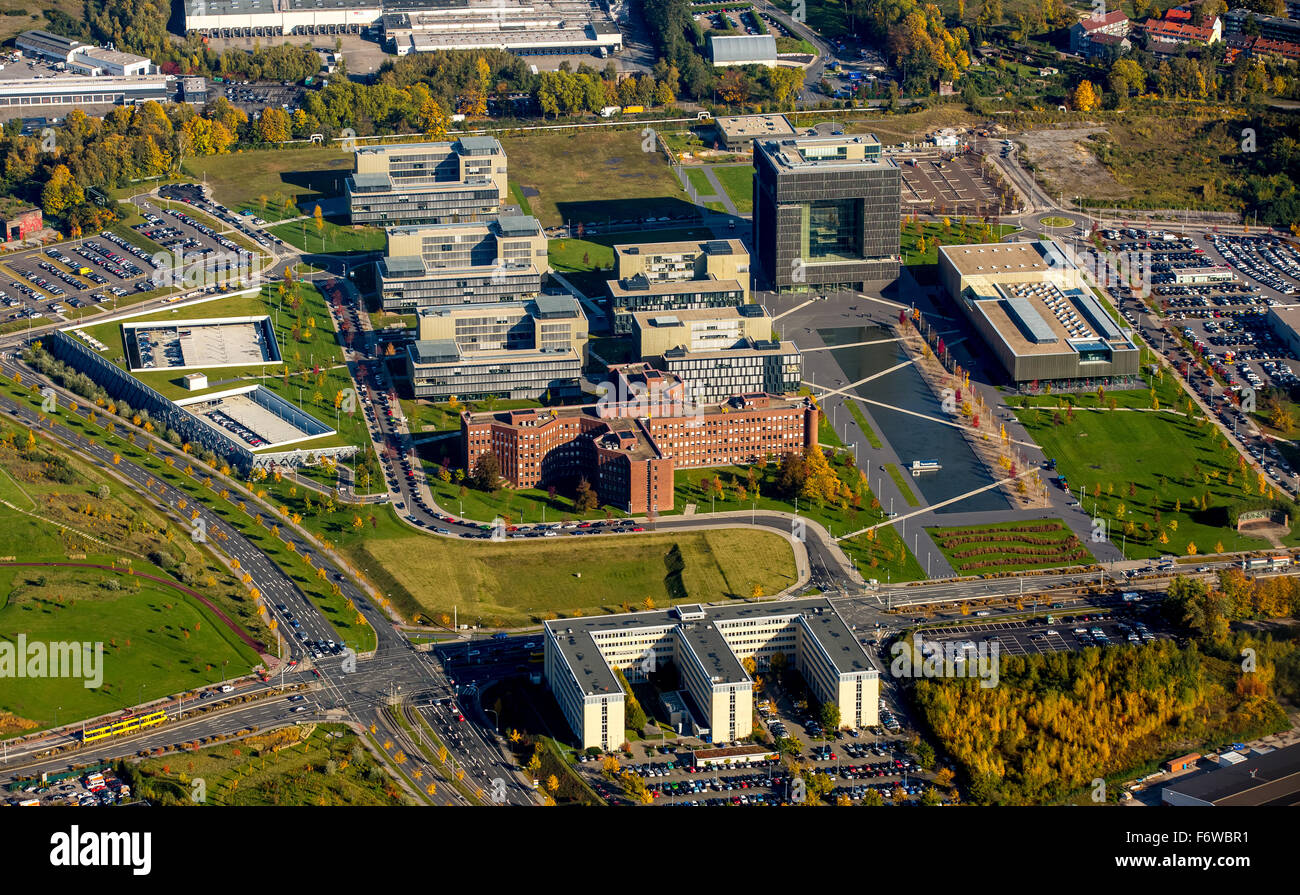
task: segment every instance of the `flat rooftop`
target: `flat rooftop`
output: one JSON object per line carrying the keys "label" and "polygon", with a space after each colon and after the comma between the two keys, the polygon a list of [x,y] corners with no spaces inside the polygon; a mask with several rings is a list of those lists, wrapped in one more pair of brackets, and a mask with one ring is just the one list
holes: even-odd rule
{"label": "flat rooftop", "polygon": [[664,311],[644,311],[634,312],[630,315],[639,327],[646,328],[684,326],[694,322],[726,321],[769,316],[763,306],[755,304],[728,306],[712,308],[678,309],[670,312]]}
{"label": "flat rooftop", "polygon": [[615,297],[627,295],[669,295],[692,294],[723,291],[744,291],[739,281],[732,279],[717,279],[713,278],[701,279],[659,281],[646,281],[639,276],[622,280],[607,280],[607,287],[611,295]]}
{"label": "flat rooftop", "polygon": [[1291,304],[1287,305],[1276,306],[1269,309],[1270,316],[1274,316],[1281,324],[1297,332],[1300,332],[1300,304]]}
{"label": "flat rooftop", "polygon": [[621,244],[613,246],[615,255],[640,256],[700,254],[721,255],[748,255],[742,240],[732,238],[728,239],[692,240],[649,243]]}
{"label": "flat rooftop", "polygon": [[939,254],[963,277],[1040,271],[1074,269],[1062,252],[1050,243],[1041,241],[1027,242],[938,246]]}
{"label": "flat rooftop", "polygon": [[123,342],[132,371],[151,369],[185,369],[260,365],[281,362],[268,316],[243,320],[178,320],[122,323]]}
{"label": "flat rooftop", "polygon": [[457,364],[469,366],[522,364],[531,361],[573,360],[581,365],[581,356],[571,346],[561,350],[525,349],[501,349],[461,352],[454,339],[438,340],[416,340],[410,347],[412,361],[418,365]]}
{"label": "flat rooftop", "polygon": [[821,170],[874,170],[897,166],[893,158],[882,154],[881,143],[873,134],[820,137],[811,136],[756,140],[755,148],[777,168],[778,172],[805,172]]}
{"label": "flat rooftop", "polygon": [[794,136],[795,129],[784,115],[778,114],[720,117],[715,119],[715,125],[727,138],[748,138]]}
{"label": "flat rooftop", "polygon": [[1222,806],[1300,806],[1300,743],[1282,748],[1262,756],[1251,758],[1238,764],[1169,783],[1163,789]]}
{"label": "flat rooftop", "polygon": [[1083,289],[1061,289],[1052,283],[999,284],[995,286],[999,298],[974,300],[975,307],[985,315],[1017,356],[1074,353],[1072,346],[1100,342],[1120,348],[1133,347],[1093,297]]}
{"label": "flat rooftop", "polygon": [[775,355],[798,354],[798,349],[795,343],[791,341],[762,340],[758,341],[750,339],[744,344],[736,347],[711,349],[703,351],[689,351],[683,348],[672,348],[663,353],[664,359],[675,361],[704,360],[717,360],[723,356],[728,358],[749,357],[762,357]]}
{"label": "flat rooftop", "polygon": [[739,659],[726,643],[716,625],[755,619],[802,619],[840,673],[878,673],[876,668],[830,601],[824,598],[708,606],[688,605],[665,610],[585,618],[564,619],[544,622],[586,696],[620,692],[617,679],[600,653],[593,635],[613,631],[629,633],[642,629],[676,628],[686,645],[697,657],[715,683],[738,683],[751,680]]}

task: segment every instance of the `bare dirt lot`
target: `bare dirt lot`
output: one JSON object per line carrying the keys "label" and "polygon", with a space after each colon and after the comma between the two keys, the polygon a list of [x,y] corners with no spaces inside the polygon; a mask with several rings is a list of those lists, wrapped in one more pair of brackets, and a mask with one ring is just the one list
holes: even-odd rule
{"label": "bare dirt lot", "polygon": [[1090,135],[1105,132],[1106,128],[1099,126],[1084,126],[1071,128],[1037,130],[1014,135],[1013,139],[1025,147],[1024,157],[1032,166],[1036,177],[1048,192],[1055,196],[1066,195],[1106,196],[1123,199],[1131,191],[1118,182],[1095,156],[1087,142]]}

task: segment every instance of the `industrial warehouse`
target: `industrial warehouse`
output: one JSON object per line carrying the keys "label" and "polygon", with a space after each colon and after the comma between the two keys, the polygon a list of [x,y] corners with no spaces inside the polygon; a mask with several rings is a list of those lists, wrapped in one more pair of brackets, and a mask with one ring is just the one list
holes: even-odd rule
{"label": "industrial warehouse", "polygon": [[1050,241],[943,246],[938,249],[940,283],[992,351],[1017,387],[1024,388],[1035,382],[1051,382],[1059,388],[1093,387],[1099,382],[1118,387],[1139,382],[1140,350],[1096,300],[1078,268]]}
{"label": "industrial warehouse", "polygon": [[678,702],[685,708],[684,732],[714,743],[737,742],[753,733],[753,679],[743,663],[752,658],[757,672],[766,671],[778,653],[800,672],[817,700],[837,704],[843,725],[864,728],[878,724],[879,673],[829,599],[816,598],[729,606],[680,605],[668,610],[545,622],[545,679],[582,747],[614,751],[625,737],[624,692],[615,668],[631,682],[645,681],[656,670],[671,664],[678,668],[681,685]]}
{"label": "industrial warehouse", "polygon": [[385,49],[398,55],[439,50],[497,48],[523,55],[590,53],[603,57],[622,49],[622,37],[609,12],[585,0],[536,0],[528,3],[497,0],[253,0],[185,0],[185,31],[220,37],[340,34],[355,34],[378,29]]}

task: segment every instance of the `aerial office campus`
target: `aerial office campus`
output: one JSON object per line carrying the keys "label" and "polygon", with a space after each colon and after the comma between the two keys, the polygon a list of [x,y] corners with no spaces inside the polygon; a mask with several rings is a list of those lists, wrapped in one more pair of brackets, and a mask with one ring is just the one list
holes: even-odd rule
{"label": "aerial office campus", "polygon": [[1300,485],[1300,223],[1292,101],[1300,90],[1300,5],[1231,10],[1210,0],[1157,10],[1141,21],[1072,3],[1026,15],[902,3],[907,28],[872,8],[815,3],[182,0],[169,12],[98,0],[83,21],[61,12],[9,17],[0,58],[4,239],[0,265],[0,716],[4,802],[23,805],[826,806],[1295,804],[1300,787],[1297,497]]}

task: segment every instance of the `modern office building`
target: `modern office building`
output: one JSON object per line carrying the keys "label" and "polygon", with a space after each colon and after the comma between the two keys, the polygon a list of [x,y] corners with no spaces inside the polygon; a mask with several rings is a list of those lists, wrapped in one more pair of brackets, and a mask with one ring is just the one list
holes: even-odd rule
{"label": "modern office building", "polygon": [[941,283],[1006,370],[1014,384],[1022,388],[1034,382],[1050,382],[1066,388],[1105,382],[1119,386],[1138,380],[1141,351],[1098,302],[1079,270],[1057,246],[1049,241],[939,246],[939,274]]}
{"label": "modern office building", "polygon": [[478,221],[498,214],[507,194],[507,158],[498,140],[485,136],[469,136],[450,142],[381,145],[361,148],[356,151],[355,171],[344,183],[352,223],[386,227]]}
{"label": "modern office building", "polygon": [[453,340],[463,352],[508,350],[559,350],[571,348],[583,354],[588,338],[588,324],[578,300],[566,295],[540,295],[531,300],[482,305],[478,304],[420,309],[417,315],[418,339],[428,341]]}
{"label": "modern office building", "polygon": [[449,400],[452,395],[468,401],[495,395],[512,399],[565,398],[578,395],[588,333],[587,320],[579,304],[573,297],[542,295],[530,301],[424,309],[419,313],[418,339],[406,349],[407,374],[415,397],[439,401]]}
{"label": "modern office building", "polygon": [[[1300,43],[1300,16],[1280,17],[1267,15],[1242,8],[1236,8],[1222,15],[1222,32],[1224,37],[1242,34],[1249,30],[1257,32],[1257,36],[1270,40],[1293,43]],[[1253,19],[1253,25],[1246,24]]]}
{"label": "modern office building", "polygon": [[809,399],[761,394],[738,395],[719,404],[699,405],[690,402],[679,379],[653,370],[628,371],[614,393],[596,404],[490,413],[462,413],[463,464],[471,470],[480,455],[488,451],[496,456],[503,477],[517,488],[572,484],[586,477],[603,502],[636,514],[673,508],[673,469],[750,463],[815,446],[819,412]]}
{"label": "modern office building", "polygon": [[755,393],[794,394],[801,388],[802,358],[796,344],[788,341],[746,339],[743,343],[728,348],[694,351],[683,348],[671,348],[654,360],[654,366],[681,379],[692,400],[701,403],[720,402],[734,395]]}
{"label": "modern office building", "polygon": [[680,696],[695,719],[701,737],[716,743],[736,742],[753,733],[753,680],[744,664],[752,658],[756,672],[767,671],[777,653],[802,674],[815,699],[836,704],[845,727],[873,726],[878,723],[879,673],[832,602],[824,598],[714,606],[683,604],[668,610],[550,621],[544,623],[544,666],[547,683],[581,746],[613,751],[625,740],[625,694],[614,670],[621,671],[630,683],[644,681],[654,670],[673,665],[681,682]]}
{"label": "modern office building", "polygon": [[406,366],[414,397],[445,402],[454,396],[466,400],[476,400],[494,396],[515,399],[566,398],[580,394],[579,379],[582,367],[582,355],[571,348],[552,350],[488,350],[469,352],[462,350],[454,340],[415,341],[406,348]]}
{"label": "modern office building", "polygon": [[688,280],[651,282],[641,273],[625,280],[609,280],[606,284],[613,316],[613,331],[619,334],[630,334],[633,329],[632,314],[638,312],[673,313],[697,309],[736,307],[744,303],[745,289],[738,280]]}
{"label": "modern office building", "polygon": [[743,303],[749,302],[750,257],[741,239],[714,239],[702,241],[687,241],[614,245],[615,279],[626,280],[640,274],[651,284],[697,280],[733,280],[742,285]]}
{"label": "modern office building", "polygon": [[682,310],[668,314],[656,312],[631,313],[632,335],[638,358],[644,359],[659,356],[672,349],[682,349],[694,352],[716,350],[736,347],[750,340],[766,340],[772,337],[773,321],[761,304],[745,304],[736,306]]}
{"label": "modern office building", "polygon": [[782,292],[837,289],[864,289],[869,282],[896,279],[900,262],[900,171],[893,160],[883,155],[880,142],[871,134],[824,137],[795,137],[754,140],[755,175],[753,228],[764,288]]}
{"label": "modern office building", "polygon": [[377,265],[382,305],[388,311],[409,311],[423,307],[523,300],[539,294],[542,277],[549,269],[546,236],[536,218],[518,215],[503,215],[492,220],[469,223],[414,226],[388,229],[388,253]]}

